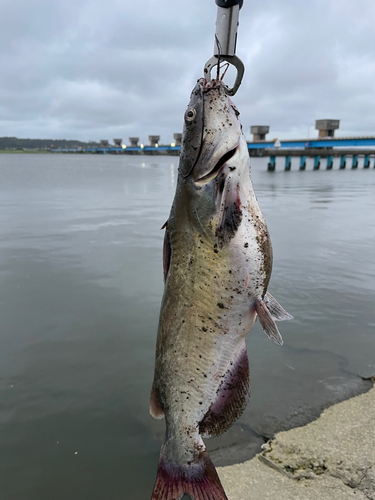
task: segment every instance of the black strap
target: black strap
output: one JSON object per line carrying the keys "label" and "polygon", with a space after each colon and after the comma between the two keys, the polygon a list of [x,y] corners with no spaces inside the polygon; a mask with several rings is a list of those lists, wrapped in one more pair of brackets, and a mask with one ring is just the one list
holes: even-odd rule
{"label": "black strap", "polygon": [[215,0],[216,3],[219,7],[228,8],[238,5],[240,6],[240,10],[241,9],[243,4],[243,0]]}

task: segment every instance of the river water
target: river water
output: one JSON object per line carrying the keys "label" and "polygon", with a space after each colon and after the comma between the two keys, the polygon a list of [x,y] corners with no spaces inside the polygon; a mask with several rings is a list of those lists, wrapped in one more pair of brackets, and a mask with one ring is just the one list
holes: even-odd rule
{"label": "river water", "polygon": [[[148,398],[152,380],[155,339],[163,285],[161,255],[163,232],[159,230],[167,219],[176,184],[178,157],[86,155],[4,155],[0,155],[0,496],[2,500],[140,500],[150,498],[165,423],[152,421],[148,413]],[[304,423],[327,405],[368,388],[360,377],[375,373],[375,256],[375,170],[339,171],[337,163],[332,171],[312,171],[311,162],[303,173],[294,162],[291,171],[266,172],[266,159],[252,159],[253,181],[258,200],[267,220],[274,248],[274,269],[269,290],[296,319],[278,324],[285,343],[282,348],[268,340],[257,323],[247,339],[253,393],[246,414],[222,437],[209,442],[215,464],[231,463],[251,457],[263,441],[275,431]]]}

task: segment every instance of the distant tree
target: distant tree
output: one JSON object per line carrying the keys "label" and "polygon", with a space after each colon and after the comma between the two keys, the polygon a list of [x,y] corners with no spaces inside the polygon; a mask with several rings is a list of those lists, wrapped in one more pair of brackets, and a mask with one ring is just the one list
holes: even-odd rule
{"label": "distant tree", "polygon": [[74,140],[67,140],[45,139],[21,139],[14,137],[2,137],[0,140],[0,149],[14,149],[18,150],[27,149],[48,149],[52,147],[57,148],[64,148],[93,147],[98,147],[100,144],[96,142],[85,142]]}

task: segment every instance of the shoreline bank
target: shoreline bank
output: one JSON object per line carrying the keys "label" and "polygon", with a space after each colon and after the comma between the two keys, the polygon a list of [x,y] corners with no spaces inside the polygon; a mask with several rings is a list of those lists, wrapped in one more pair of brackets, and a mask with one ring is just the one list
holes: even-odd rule
{"label": "shoreline bank", "polygon": [[280,500],[317,500],[345,500],[355,498],[359,500],[375,500],[375,387],[373,386],[369,391],[325,409],[318,419],[304,426],[277,433],[273,439],[263,446],[263,451],[244,463],[222,467],[217,469],[229,500],[263,500],[276,498]]}
{"label": "shoreline bank", "polygon": [[260,453],[263,445],[274,438],[278,433],[305,426],[318,419],[324,410],[344,401],[368,392],[373,386],[372,378],[352,374],[342,371],[341,376],[330,377],[315,381],[315,388],[311,387],[310,396],[307,401],[303,393],[305,387],[301,387],[302,391],[296,392],[292,397],[281,400],[277,398],[269,407],[268,411],[261,414],[257,411],[253,414],[252,409],[253,401],[251,397],[249,403],[242,417],[223,435],[217,438],[213,438],[206,441],[207,448],[216,467],[224,467],[248,461]]}

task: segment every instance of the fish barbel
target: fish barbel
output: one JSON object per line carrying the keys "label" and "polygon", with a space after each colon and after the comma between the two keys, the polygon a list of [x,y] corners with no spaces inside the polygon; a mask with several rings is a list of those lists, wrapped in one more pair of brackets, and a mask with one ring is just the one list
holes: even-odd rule
{"label": "fish barbel", "polygon": [[249,370],[245,339],[258,317],[264,332],[279,345],[283,342],[274,320],[292,319],[267,291],[272,269],[272,248],[265,220],[258,206],[251,182],[249,154],[239,118],[239,112],[225,91],[223,82],[214,80],[208,83],[202,78],[193,90],[188,108],[186,112],[176,193],[166,227],[163,257],[165,286],[160,315],[156,352],[155,375],[151,394],[150,411],[153,418],[166,418],[166,435],[161,450],[157,477],[152,500],[179,500],[186,493],[194,500],[223,500],[227,499],[213,464],[208,455],[202,437],[218,436],[225,431],[239,418],[246,406],[249,396]]}

